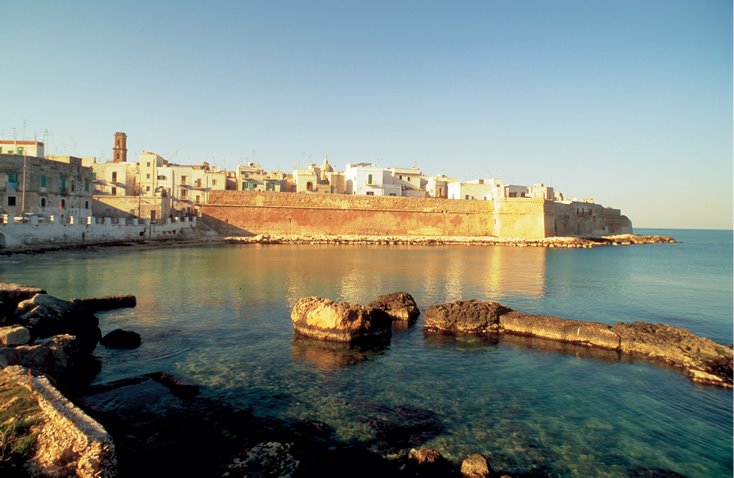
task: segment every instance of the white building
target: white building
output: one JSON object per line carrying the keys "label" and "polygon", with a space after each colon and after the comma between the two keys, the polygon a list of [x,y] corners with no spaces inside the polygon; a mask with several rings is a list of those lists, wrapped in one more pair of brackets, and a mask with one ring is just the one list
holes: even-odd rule
{"label": "white building", "polygon": [[360,163],[356,164],[347,164],[345,171],[346,185],[346,193],[356,195],[393,196],[400,196],[402,189],[400,185],[392,184],[392,176],[391,172],[383,168],[375,166],[370,163]]}
{"label": "white building", "polygon": [[39,157],[41,158],[45,157],[44,150],[44,143],[42,142],[26,140],[0,140],[0,154],[11,154],[24,156]]}
{"label": "white building", "polygon": [[449,199],[477,200],[497,200],[502,194],[502,183],[501,179],[492,178],[488,179],[481,179],[464,182],[452,182],[447,184],[448,196]]}

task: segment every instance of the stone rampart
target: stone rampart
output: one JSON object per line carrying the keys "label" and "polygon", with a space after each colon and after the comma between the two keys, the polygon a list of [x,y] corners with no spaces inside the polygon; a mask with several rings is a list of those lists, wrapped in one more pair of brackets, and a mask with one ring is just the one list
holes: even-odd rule
{"label": "stone rampart", "polygon": [[557,203],[543,199],[523,198],[510,198],[500,201],[466,200],[454,200],[438,198],[417,198],[246,191],[212,191],[209,197],[209,203],[202,207],[203,220],[222,235],[241,236],[264,234],[305,235],[338,235],[480,237],[492,236],[500,238],[535,239],[558,236],[604,235],[632,233],[631,222],[617,210],[590,203]]}
{"label": "stone rampart", "polygon": [[209,204],[203,206],[203,220],[214,229],[232,235],[265,234],[354,234],[387,235],[394,234],[432,236],[491,236],[494,228],[493,203],[489,201],[459,201],[436,198],[420,198],[386,197],[245,191],[214,191],[210,193]]}

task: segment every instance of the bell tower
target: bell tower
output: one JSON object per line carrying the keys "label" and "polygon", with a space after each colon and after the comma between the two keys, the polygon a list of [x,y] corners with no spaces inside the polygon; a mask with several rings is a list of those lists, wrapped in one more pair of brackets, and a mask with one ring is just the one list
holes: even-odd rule
{"label": "bell tower", "polygon": [[115,132],[115,139],[113,151],[113,163],[126,162],[127,160],[126,134],[123,132]]}

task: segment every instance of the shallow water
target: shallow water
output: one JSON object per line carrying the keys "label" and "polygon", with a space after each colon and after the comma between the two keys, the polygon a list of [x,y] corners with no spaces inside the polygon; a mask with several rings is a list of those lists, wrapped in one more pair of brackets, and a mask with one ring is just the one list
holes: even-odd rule
{"label": "shallow water", "polygon": [[395,330],[388,346],[357,348],[293,339],[289,308],[301,297],[311,295],[367,303],[380,294],[400,290],[410,291],[423,311],[428,305],[462,299],[494,300],[520,310],[609,323],[641,320],[679,325],[724,344],[732,343],[732,231],[666,231],[682,243],[570,250],[471,246],[432,247],[384,246],[253,245],[140,250],[135,248],[0,257],[1,280],[34,283],[63,298],[131,293],[138,297],[138,307],[100,314],[103,333],[118,327],[139,331],[144,341],[139,350],[112,351],[100,346],[96,352],[104,362],[96,383],[160,370],[182,375],[204,386],[204,394],[265,416],[320,420],[335,428],[338,438],[368,442],[376,436],[375,422],[405,410],[433,411],[442,426],[423,443],[456,460],[475,451],[490,456],[499,469],[523,473],[535,468],[559,476],[624,476],[631,467],[663,468],[691,477],[732,476],[732,391],[694,385],[679,371],[642,361],[620,360],[613,354],[520,339],[509,339],[494,343],[476,338],[424,337],[421,319],[414,327]]}

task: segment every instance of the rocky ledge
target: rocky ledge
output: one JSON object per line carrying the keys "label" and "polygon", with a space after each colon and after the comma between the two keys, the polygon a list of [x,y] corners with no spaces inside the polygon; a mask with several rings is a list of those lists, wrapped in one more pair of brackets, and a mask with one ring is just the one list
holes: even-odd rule
{"label": "rocky ledge", "polygon": [[604,349],[663,362],[684,370],[689,378],[697,383],[732,388],[732,370],[733,350],[705,338],[699,337],[685,329],[667,325],[641,322],[608,324],[565,319],[558,317],[526,314],[511,309],[495,302],[483,302],[471,300],[430,306],[424,316],[426,330],[454,334],[462,333],[491,335],[508,334],[534,337]]}
{"label": "rocky ledge", "polygon": [[490,236],[467,237],[451,236],[396,236],[344,235],[302,235],[261,234],[250,236],[229,236],[224,238],[224,242],[236,244],[325,244],[394,245],[438,246],[445,245],[470,245],[526,247],[567,248],[590,248],[600,246],[614,246],[665,243],[677,243],[672,237],[655,235],[648,236],[629,234],[602,236],[576,237],[554,237],[539,239],[501,238]]}

